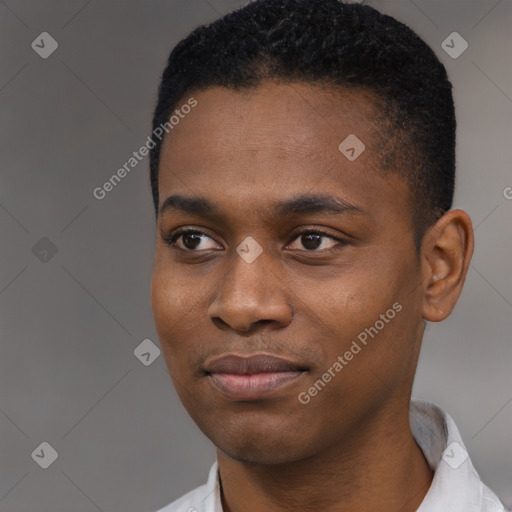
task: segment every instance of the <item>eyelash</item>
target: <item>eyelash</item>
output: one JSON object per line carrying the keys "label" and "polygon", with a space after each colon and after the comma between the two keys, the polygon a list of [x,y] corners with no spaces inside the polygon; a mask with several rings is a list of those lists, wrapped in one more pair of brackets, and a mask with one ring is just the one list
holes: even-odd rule
{"label": "eyelash", "polygon": [[[338,242],[337,245],[326,250],[319,251],[315,250],[301,250],[301,252],[315,253],[327,253],[337,249],[340,247],[348,244],[347,240],[335,236],[323,231],[315,229],[308,229],[303,231],[296,233],[289,243],[290,243],[305,235],[316,235],[330,239]],[[164,239],[165,243],[175,249],[192,253],[195,252],[202,252],[190,249],[185,249],[176,246],[176,243],[179,238],[184,235],[191,234],[205,235],[209,238],[214,239],[202,231],[188,228],[186,229],[180,230],[169,237]]]}

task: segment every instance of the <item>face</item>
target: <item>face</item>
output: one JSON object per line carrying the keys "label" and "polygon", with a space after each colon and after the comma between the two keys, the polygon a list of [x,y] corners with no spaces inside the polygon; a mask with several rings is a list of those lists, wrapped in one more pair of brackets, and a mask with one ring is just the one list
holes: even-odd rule
{"label": "face", "polygon": [[[162,147],[159,180],[160,210],[150,296],[156,327],[169,372],[183,405],[202,431],[225,455],[253,463],[282,463],[308,458],[368,429],[384,407],[404,406],[412,383],[422,333],[420,265],[415,248],[408,186],[396,175],[380,171],[372,97],[363,91],[330,90],[307,84],[280,84],[267,82],[255,90],[233,91],[220,87],[193,94],[198,105],[168,134]],[[366,148],[354,159],[361,147],[350,144],[343,154],[339,144],[354,133]]]}

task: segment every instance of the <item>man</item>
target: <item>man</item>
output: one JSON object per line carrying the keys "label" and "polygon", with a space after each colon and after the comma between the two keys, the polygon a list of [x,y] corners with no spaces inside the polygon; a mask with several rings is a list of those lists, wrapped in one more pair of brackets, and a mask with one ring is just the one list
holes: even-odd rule
{"label": "man", "polygon": [[218,451],[207,483],[159,511],[250,512],[300,511],[466,512],[506,510],[495,495],[478,479],[453,420],[437,406],[410,397],[426,321],[439,322],[449,315],[460,296],[473,250],[472,221],[463,210],[451,210],[455,169],[455,118],[451,87],[445,69],[428,46],[406,26],[368,6],[329,0],[257,0],[209,25],[200,27],[174,48],[162,78],[152,126],[159,139],[151,154],[151,183],[158,226],[151,294],[155,323],[169,372],[184,407]]}

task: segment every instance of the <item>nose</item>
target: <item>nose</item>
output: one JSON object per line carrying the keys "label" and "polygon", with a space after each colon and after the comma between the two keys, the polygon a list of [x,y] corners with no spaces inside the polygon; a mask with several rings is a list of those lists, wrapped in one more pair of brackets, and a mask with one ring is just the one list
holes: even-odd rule
{"label": "nose", "polygon": [[273,324],[276,329],[290,324],[293,315],[293,311],[286,294],[287,287],[280,276],[277,267],[272,267],[271,263],[263,252],[255,261],[248,263],[235,252],[230,258],[229,267],[220,284],[216,296],[209,306],[208,313],[214,323],[220,323],[240,332],[249,332],[261,325]]}

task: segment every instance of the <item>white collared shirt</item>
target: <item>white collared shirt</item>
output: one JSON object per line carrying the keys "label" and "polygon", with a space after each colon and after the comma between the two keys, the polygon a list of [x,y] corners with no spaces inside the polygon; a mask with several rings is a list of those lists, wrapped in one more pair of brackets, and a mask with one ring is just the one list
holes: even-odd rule
{"label": "white collared shirt", "polygon": [[[480,479],[470,460],[453,419],[436,405],[425,401],[412,398],[410,412],[411,431],[434,474],[432,483],[417,512],[503,512],[507,510],[492,491]],[[216,461],[211,468],[207,483],[197,488],[170,504],[158,510],[157,512],[222,512],[218,474],[218,466]]]}

